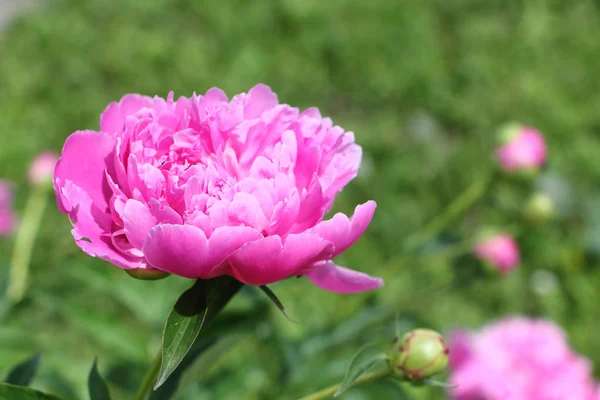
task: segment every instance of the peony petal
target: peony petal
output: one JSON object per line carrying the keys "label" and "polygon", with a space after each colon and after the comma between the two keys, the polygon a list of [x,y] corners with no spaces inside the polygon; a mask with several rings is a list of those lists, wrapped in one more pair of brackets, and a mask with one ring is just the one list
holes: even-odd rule
{"label": "peony petal", "polygon": [[128,256],[117,250],[112,242],[112,234],[102,227],[112,222],[110,214],[100,212],[91,201],[91,197],[84,191],[70,181],[67,182],[63,185],[59,178],[55,181],[59,188],[57,195],[64,206],[66,212],[72,220],[73,228],[72,233],[78,246],[90,256],[97,257],[114,264],[119,267],[128,269],[133,268],[138,268],[143,260],[140,258]]}
{"label": "peony petal", "polygon": [[146,257],[148,264],[157,269],[185,277],[190,278],[201,278],[207,276],[213,266],[206,263],[208,252],[208,241],[203,231],[195,226],[187,225],[160,224],[150,229],[143,246],[143,251]]}
{"label": "peony petal", "polygon": [[245,117],[251,119],[260,117],[263,112],[278,105],[278,100],[277,95],[273,92],[269,86],[262,84],[256,84],[248,93],[244,107],[244,111]]}
{"label": "peony petal", "polygon": [[148,207],[137,200],[129,199],[125,205],[123,219],[125,233],[130,243],[135,247],[141,250],[150,229],[156,225],[157,221],[155,217],[151,213]]}
{"label": "peony petal", "polygon": [[253,228],[238,226],[224,226],[214,230],[209,239],[208,248],[208,263],[220,267],[212,270],[209,277],[217,276],[228,272],[228,265],[220,265],[224,259],[247,243],[262,239],[262,234]]}
{"label": "peony petal", "polygon": [[337,256],[349,248],[353,243],[357,241],[367,228],[373,216],[376,206],[375,201],[368,201],[361,205],[358,205],[355,209],[354,214],[350,219],[345,215],[341,213],[335,214],[333,218],[329,220],[321,222],[309,231],[319,234],[324,239],[333,243],[335,247],[333,257]]}
{"label": "peony petal", "polygon": [[328,262],[321,265],[317,266],[307,274],[307,277],[316,285],[326,290],[339,293],[356,293],[376,289],[384,285],[381,278],[372,277],[364,273],[338,266],[332,262]]}
{"label": "peony petal", "polygon": [[60,180],[63,184],[70,180],[89,195],[94,205],[102,212],[108,214],[109,202],[112,193],[105,176],[105,170],[111,172],[113,168],[112,158],[115,144],[115,139],[107,134],[90,131],[77,131],[67,138],[62,151],[62,155],[55,168],[55,190],[57,194],[57,199],[60,209],[65,210],[59,195],[61,187],[57,185],[56,180]]}
{"label": "peony petal", "polygon": [[255,228],[260,231],[264,230],[269,226],[269,222],[266,217],[260,204],[256,197],[244,192],[239,192],[234,195],[233,201],[230,204],[228,210],[228,215],[231,220]]}
{"label": "peony petal", "polygon": [[270,236],[244,245],[230,256],[228,260],[231,266],[233,277],[245,283],[255,285],[263,285],[275,282],[297,274],[303,269],[317,262],[330,258],[333,247],[331,243],[324,240],[317,235],[305,232],[301,234],[292,234],[287,236],[283,244],[280,236]]}
{"label": "peony petal", "polygon": [[100,117],[100,129],[104,132],[112,133],[121,131],[125,122],[127,116],[133,115],[142,108],[151,107],[152,105],[152,99],[149,97],[136,94],[127,94],[118,102],[111,102]]}

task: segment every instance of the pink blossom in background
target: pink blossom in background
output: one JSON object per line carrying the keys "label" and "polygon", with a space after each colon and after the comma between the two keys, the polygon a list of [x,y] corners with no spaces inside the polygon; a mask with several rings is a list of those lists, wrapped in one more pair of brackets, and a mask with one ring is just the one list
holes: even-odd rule
{"label": "pink blossom in background", "polygon": [[16,227],[17,221],[16,215],[14,214],[13,207],[12,203],[14,194],[11,185],[6,181],[0,179],[0,235],[5,235],[9,234],[14,231]]}
{"label": "pink blossom in background", "polygon": [[54,169],[59,157],[56,153],[49,151],[45,151],[37,155],[31,163],[28,173],[29,182],[35,185],[47,182],[51,184],[53,177]]}
{"label": "pink blossom in background", "polygon": [[453,335],[450,345],[450,383],[457,386],[452,389],[452,397],[458,400],[598,400],[598,387],[592,377],[590,363],[570,349],[562,329],[552,322],[538,319],[530,319],[522,317],[511,317],[496,322],[475,333],[457,332]]}
{"label": "pink blossom in background", "polygon": [[510,271],[517,267],[520,261],[520,256],[518,247],[513,237],[508,234],[497,234],[480,241],[475,247],[474,252],[477,257],[483,261],[498,269],[500,272],[505,273]]}
{"label": "pink blossom in background", "polygon": [[503,145],[496,150],[496,154],[501,167],[508,172],[514,172],[520,170],[524,170],[540,168],[545,164],[547,156],[547,150],[545,141],[541,133],[531,128],[526,127],[522,127]]}
{"label": "pink blossom in background", "polygon": [[67,139],[55,171],[54,183],[59,209],[70,216],[76,242],[87,254],[101,258],[125,269],[156,269],[186,277],[206,279],[226,274],[248,284],[264,285],[293,276],[305,275],[318,286],[336,292],[356,292],[378,288],[383,280],[333,264],[331,260],[352,245],[363,233],[372,219],[376,204],[372,200],[357,206],[352,218],[340,213],[323,222],[323,217],[331,208],[336,196],[357,174],[361,160],[361,148],[354,143],[354,135],[333,124],[314,107],[303,111],[278,102],[278,98],[267,86],[260,84],[229,100],[223,91],[213,87],[204,96],[155,98],[131,94],[108,106],[100,118],[100,131],[77,131]]}

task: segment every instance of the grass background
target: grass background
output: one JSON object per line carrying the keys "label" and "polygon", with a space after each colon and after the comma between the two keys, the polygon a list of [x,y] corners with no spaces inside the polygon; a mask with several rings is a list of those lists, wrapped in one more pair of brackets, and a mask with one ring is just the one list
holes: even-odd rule
{"label": "grass background", "polygon": [[[374,198],[379,207],[367,234],[338,260],[342,264],[385,277],[387,286],[377,292],[343,297],[318,290],[305,279],[280,282],[272,287],[299,324],[290,324],[251,287],[232,303],[228,314],[247,313],[246,320],[221,323],[226,340],[219,358],[208,355],[183,381],[192,382],[177,394],[180,399],[281,399],[297,397],[340,380],[354,351],[373,338],[391,340],[396,312],[403,327],[426,326],[446,332],[457,326],[476,328],[491,320],[515,313],[551,318],[565,327],[573,346],[597,365],[600,359],[598,288],[600,284],[600,161],[599,1],[529,1],[439,0],[403,1],[229,0],[209,1],[173,0],[52,0],[13,22],[0,36],[0,175],[15,182],[18,209],[22,209],[29,192],[25,178],[28,162],[44,148],[59,151],[66,137],[75,129],[97,129],[99,114],[108,103],[127,93],[191,95],[217,85],[232,95],[261,82],[269,84],[283,102],[302,107],[315,105],[346,129],[354,131],[365,152],[361,175],[338,197],[336,211],[351,211],[355,204]],[[101,261],[84,256],[73,243],[66,217],[50,206],[34,249],[31,289],[26,300],[5,316],[0,325],[0,369],[5,369],[34,352],[43,351],[42,369],[33,386],[74,399],[85,399],[86,375],[96,355],[116,399],[129,399],[159,343],[162,324],[177,296],[189,283],[178,277],[152,283],[136,281]],[[498,127],[509,121],[520,121],[543,131],[551,148],[549,165],[535,182],[497,176],[485,197],[447,226],[443,233],[417,249],[406,249],[405,243],[471,185],[494,173],[493,151]],[[515,233],[524,258],[520,269],[505,279],[490,277],[461,245],[487,225]],[[348,392],[347,399],[415,398],[443,399],[443,389],[410,389],[386,382]],[[519,212],[534,188],[552,192],[559,206],[558,219],[540,226],[528,223]],[[12,239],[1,240],[0,266],[8,264]]]}

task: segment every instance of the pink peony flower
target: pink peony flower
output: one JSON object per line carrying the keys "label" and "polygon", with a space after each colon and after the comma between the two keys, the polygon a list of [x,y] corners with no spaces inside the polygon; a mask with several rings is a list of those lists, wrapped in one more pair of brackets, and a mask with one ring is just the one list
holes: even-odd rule
{"label": "pink peony flower", "polygon": [[511,134],[507,142],[496,150],[496,154],[501,167],[508,172],[513,172],[521,170],[537,169],[545,164],[547,155],[546,144],[542,135],[537,131],[531,128],[523,127]]}
{"label": "pink peony flower", "polygon": [[11,185],[6,181],[0,179],[0,235],[7,235],[13,232],[15,228],[17,223],[17,219],[13,211],[12,205],[13,199],[13,191]]}
{"label": "pink peony flower", "polygon": [[30,166],[28,173],[29,182],[34,185],[48,183],[52,182],[53,175],[55,166],[58,160],[59,156],[53,152],[49,151],[45,151],[35,157]]}
{"label": "pink peony flower", "polygon": [[335,265],[331,260],[352,245],[364,232],[372,218],[376,205],[372,200],[357,206],[353,218],[339,213],[328,220],[322,221],[341,189],[356,176],[361,161],[361,148],[354,143],[354,136],[320,115],[316,107],[302,111],[278,102],[277,96],[266,85],[259,85],[229,100],[220,89],[212,88],[203,96],[181,97],[175,101],[171,92],[167,99],[131,94],[108,106],[100,118],[100,131],[77,131],[67,139],[55,171],[54,185],[60,210],[69,215],[74,227],[72,232],[77,244],[87,253],[126,269],[156,269],[185,277],[206,279],[226,274],[250,285],[264,285],[293,276],[305,275],[318,286],[336,292],[356,292],[378,288],[383,284],[381,279]]}
{"label": "pink peony flower", "polygon": [[561,328],[550,321],[531,319],[520,317],[511,317],[492,324],[477,333],[458,332],[452,337],[450,345],[450,383],[457,386],[452,390],[452,397],[457,400],[597,400],[598,389],[592,378],[590,365],[587,360],[572,351]]}
{"label": "pink peony flower", "polygon": [[517,267],[520,261],[519,251],[516,243],[512,236],[505,234],[498,234],[487,238],[478,243],[474,250],[475,255],[483,261],[498,269],[500,272],[505,273],[510,271]]}

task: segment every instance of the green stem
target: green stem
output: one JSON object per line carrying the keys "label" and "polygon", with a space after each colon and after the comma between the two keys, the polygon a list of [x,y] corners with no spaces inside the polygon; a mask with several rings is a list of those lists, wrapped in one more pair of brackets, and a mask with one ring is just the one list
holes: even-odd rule
{"label": "green stem", "polygon": [[[369,373],[364,375],[359,378],[353,383],[351,387],[354,387],[362,384],[369,383],[385,379],[391,376],[391,372],[387,369],[381,371]],[[341,384],[336,384],[312,394],[301,398],[298,400],[317,400],[329,398],[334,395],[339,388]]]}
{"label": "green stem", "polygon": [[9,281],[7,289],[7,296],[10,303],[14,304],[19,302],[24,296],[26,291],[29,272],[29,266],[34,245],[48,200],[47,191],[48,186],[40,184],[35,186],[28,199],[15,241],[9,273]]}
{"label": "green stem", "polygon": [[157,355],[152,362],[145,375],[135,395],[134,400],[145,400],[148,395],[151,391],[156,380],[161,366],[162,358],[161,353],[162,349],[159,349]]}
{"label": "green stem", "polygon": [[468,209],[479,199],[485,194],[487,186],[491,180],[491,176],[486,176],[485,178],[473,183],[450,204],[445,210],[426,225],[424,229],[406,240],[404,248],[405,251],[412,251],[429,242],[443,231],[451,222]]}

